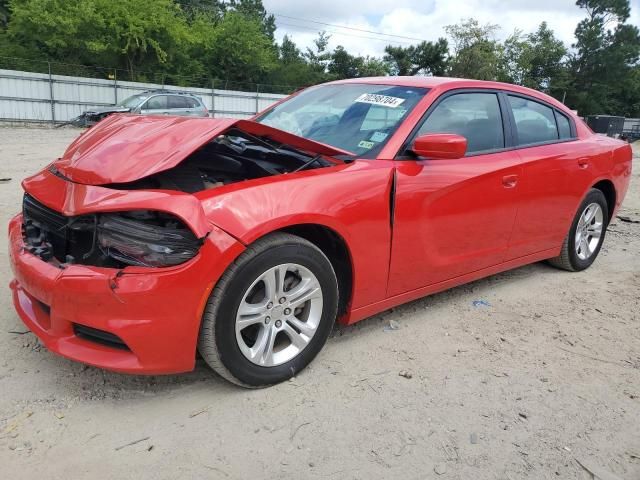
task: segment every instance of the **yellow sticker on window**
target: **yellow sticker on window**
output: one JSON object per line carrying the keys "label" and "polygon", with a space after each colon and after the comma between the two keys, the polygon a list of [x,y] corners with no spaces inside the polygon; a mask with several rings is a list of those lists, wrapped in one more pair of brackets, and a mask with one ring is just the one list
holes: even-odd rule
{"label": "yellow sticker on window", "polygon": [[362,141],[359,142],[358,147],[363,148],[369,149],[373,148],[375,144],[374,142],[362,140]]}

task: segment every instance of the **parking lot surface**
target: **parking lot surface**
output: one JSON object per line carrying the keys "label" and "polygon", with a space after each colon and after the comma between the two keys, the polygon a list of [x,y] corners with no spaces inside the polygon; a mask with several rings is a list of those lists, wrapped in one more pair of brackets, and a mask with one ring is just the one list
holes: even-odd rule
{"label": "parking lot surface", "polygon": [[351,327],[336,328],[324,349],[308,369],[290,381],[264,390],[241,390],[216,377],[200,359],[194,372],[182,375],[147,377],[115,374],[69,361],[49,353],[18,319],[10,300],[6,224],[21,206],[21,180],[59,156],[80,130],[0,127],[0,179],[0,209],[0,299],[0,462],[5,479],[131,478],[178,479],[314,478],[341,479],[591,479],[586,469],[601,468],[627,480],[640,479],[640,222],[640,160],[636,158],[634,175],[621,215],[632,222],[613,219],[599,258],[589,270],[579,273],[559,271],[544,264],[535,264],[494,276],[384,312]]}

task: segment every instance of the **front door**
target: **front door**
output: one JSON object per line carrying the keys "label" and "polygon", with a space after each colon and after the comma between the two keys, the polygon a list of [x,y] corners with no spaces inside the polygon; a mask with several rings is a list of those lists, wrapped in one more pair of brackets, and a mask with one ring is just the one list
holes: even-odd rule
{"label": "front door", "polygon": [[388,297],[441,282],[503,262],[506,254],[516,215],[521,173],[520,159],[515,151],[507,151],[501,109],[497,93],[470,92],[452,94],[441,100],[430,112],[415,136],[427,133],[456,133],[468,138],[467,156],[456,160],[412,159],[398,160],[396,170],[396,186],[391,266],[388,289]]}

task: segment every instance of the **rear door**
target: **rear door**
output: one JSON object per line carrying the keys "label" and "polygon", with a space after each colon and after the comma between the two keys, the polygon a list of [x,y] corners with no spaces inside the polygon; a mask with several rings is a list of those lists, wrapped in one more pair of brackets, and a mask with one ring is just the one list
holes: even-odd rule
{"label": "rear door", "polygon": [[411,159],[403,157],[397,161],[391,267],[388,295],[392,296],[425,286],[431,285],[504,262],[516,214],[521,174],[520,157],[512,150],[509,118],[505,114],[504,96],[494,90],[478,91],[456,91],[444,95],[429,109],[422,124],[407,141],[409,145],[416,136],[427,133],[455,133],[466,137],[468,142],[467,156],[460,159],[437,160],[425,158]]}
{"label": "rear door", "polygon": [[513,259],[560,247],[568,230],[581,196],[591,182],[590,159],[591,153],[586,145],[577,139],[575,126],[570,118],[552,106],[523,95],[508,94],[507,98],[514,129],[514,140],[517,145],[517,152],[522,161],[523,173],[518,211],[507,259]]}

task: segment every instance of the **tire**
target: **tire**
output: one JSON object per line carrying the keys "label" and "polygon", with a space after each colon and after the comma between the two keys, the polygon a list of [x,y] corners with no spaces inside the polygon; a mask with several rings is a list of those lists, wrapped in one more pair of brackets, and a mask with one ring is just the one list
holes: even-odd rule
{"label": "tire", "polygon": [[[202,319],[198,343],[198,350],[209,366],[226,380],[246,388],[266,387],[291,378],[307,366],[322,348],[332,329],[337,314],[338,298],[338,284],[332,264],[320,249],[307,240],[290,234],[274,233],[256,241],[231,264],[219,281],[208,300]],[[301,304],[306,295],[311,297]]]}
{"label": "tire", "polygon": [[[609,219],[607,201],[601,190],[591,189],[579,207],[573,220],[569,231],[563,243],[560,255],[548,261],[552,266],[572,272],[585,270],[595,261],[603,244]],[[596,240],[587,234],[595,232],[597,223],[601,223],[600,235]],[[590,219],[588,225],[580,220],[591,212],[595,212],[596,217]],[[576,239],[586,238],[587,243],[580,246],[576,245]],[[599,208],[601,217],[596,214]],[[588,207],[593,210],[587,212]]]}

